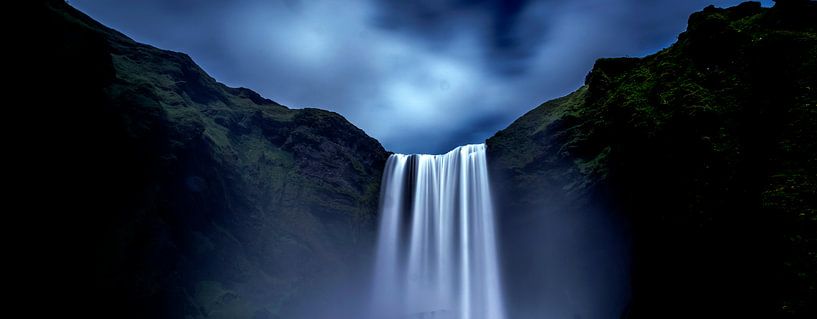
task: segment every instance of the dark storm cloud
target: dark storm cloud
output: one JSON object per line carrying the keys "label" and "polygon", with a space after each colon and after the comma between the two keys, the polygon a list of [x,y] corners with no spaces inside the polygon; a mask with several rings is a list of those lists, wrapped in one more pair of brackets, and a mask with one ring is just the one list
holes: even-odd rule
{"label": "dark storm cloud", "polygon": [[429,0],[342,1],[252,0],[228,1],[165,0],[120,1],[100,0],[75,0],[68,2],[104,23],[122,31],[137,40],[164,48],[188,53],[213,76],[229,85],[249,87],[274,100],[291,107],[321,107],[339,112],[393,151],[440,153],[460,144],[481,142],[522,114],[544,101],[569,93],[580,85],[596,58],[616,56],[642,56],[670,44],[684,28],[689,14],[709,4],[732,6],[740,1],[602,0],[555,1]]}

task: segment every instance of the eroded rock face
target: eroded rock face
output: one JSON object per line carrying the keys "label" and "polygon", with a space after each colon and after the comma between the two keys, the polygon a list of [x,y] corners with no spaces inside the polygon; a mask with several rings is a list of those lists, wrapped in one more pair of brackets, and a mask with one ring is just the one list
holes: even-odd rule
{"label": "eroded rock face", "polygon": [[58,169],[65,178],[59,179],[83,209],[69,223],[83,239],[77,246],[88,252],[84,285],[91,285],[87,312],[108,317],[161,318],[288,318],[315,313],[325,296],[344,284],[340,278],[352,278],[369,265],[382,167],[388,154],[380,144],[337,114],[319,109],[289,109],[244,88],[229,88],[213,80],[186,55],[142,45],[98,23],[58,0],[37,5],[38,21],[47,30],[41,40],[47,48],[45,91],[50,96],[43,110],[57,118],[51,125],[61,141],[52,151],[70,155]]}
{"label": "eroded rock face", "polygon": [[[505,194],[500,214],[509,220],[537,220],[549,215],[595,214],[599,209],[623,217],[632,241],[632,302],[620,312],[633,318],[762,316],[767,317],[814,317],[817,280],[817,214],[817,89],[817,4],[807,1],[785,1],[768,10],[753,2],[726,9],[709,7],[689,17],[689,26],[673,46],[641,59],[600,59],[581,88],[568,96],[545,103],[527,114],[487,141],[496,189]],[[505,233],[522,234],[526,228],[518,223]],[[531,231],[529,241],[547,237]]]}

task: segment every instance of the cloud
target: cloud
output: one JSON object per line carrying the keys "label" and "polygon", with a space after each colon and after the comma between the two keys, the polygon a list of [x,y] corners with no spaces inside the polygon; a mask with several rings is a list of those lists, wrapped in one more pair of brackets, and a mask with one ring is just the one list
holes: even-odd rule
{"label": "cloud", "polygon": [[[328,0],[297,1],[291,0],[194,1],[190,0],[100,1],[76,0],[71,3],[92,16],[142,42],[190,54],[205,70],[228,85],[252,88],[267,97],[290,107],[319,107],[339,112],[395,152],[442,153],[460,144],[480,143],[541,102],[569,93],[580,85],[596,58],[607,56],[639,56],[667,46],[685,26],[687,15],[704,7],[708,1],[626,0],[613,2],[596,0],[552,1],[424,0],[420,1]],[[735,5],[740,1],[712,1],[721,6]]]}

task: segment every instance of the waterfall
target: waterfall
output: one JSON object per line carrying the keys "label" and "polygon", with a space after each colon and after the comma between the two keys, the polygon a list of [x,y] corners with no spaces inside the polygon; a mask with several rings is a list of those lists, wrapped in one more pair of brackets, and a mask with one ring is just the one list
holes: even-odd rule
{"label": "waterfall", "polygon": [[460,146],[444,155],[413,155],[395,154],[390,156],[385,167],[381,192],[380,220],[372,299],[372,318],[441,318],[464,319],[504,319],[504,313],[498,266],[494,216],[487,172],[485,144]]}

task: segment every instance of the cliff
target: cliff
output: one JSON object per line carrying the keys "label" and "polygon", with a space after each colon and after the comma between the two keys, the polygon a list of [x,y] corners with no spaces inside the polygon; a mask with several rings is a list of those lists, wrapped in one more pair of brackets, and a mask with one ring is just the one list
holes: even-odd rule
{"label": "cliff", "polygon": [[[29,40],[38,56],[12,109],[13,131],[10,156],[18,161],[8,167],[24,175],[10,184],[33,195],[17,199],[30,217],[34,238],[48,238],[28,252],[39,257],[35,263],[62,281],[46,283],[50,294],[71,298],[70,309],[90,317],[147,318],[342,318],[364,288],[347,283],[366,275],[373,243],[380,178],[387,153],[378,142],[337,114],[317,109],[289,109],[244,88],[229,88],[210,77],[186,55],[140,44],[98,23],[59,0],[33,3],[35,33]],[[750,2],[726,9],[710,7],[690,16],[688,28],[672,46],[644,58],[599,59],[577,92],[538,106],[487,141],[491,176],[500,215],[503,265],[506,269],[512,315],[572,306],[564,316],[577,318],[613,312],[625,318],[722,317],[814,318],[817,284],[817,5],[803,0],[779,1],[772,9]],[[562,281],[581,287],[574,291],[553,290]],[[581,309],[582,302],[602,306],[598,309]],[[557,251],[572,251],[572,255],[547,255]]]}
{"label": "cliff", "polygon": [[381,173],[387,154],[379,143],[336,113],[317,109],[289,109],[245,88],[229,88],[210,77],[186,55],[144,45],[103,26],[61,1],[36,2],[36,24],[43,30],[37,39],[45,56],[39,61],[44,73],[37,84],[40,94],[34,98],[39,107],[32,113],[47,114],[41,126],[52,134],[41,143],[49,150],[38,159],[51,158],[47,167],[59,195],[64,210],[72,216],[56,216],[51,222],[63,224],[71,248],[56,244],[81,265],[75,287],[85,287],[89,291],[75,307],[82,313],[112,318],[289,318],[321,309],[314,304],[343,278],[352,277],[367,267],[372,244]]}
{"label": "cliff", "polygon": [[632,237],[632,304],[621,312],[627,318],[708,317],[814,317],[817,297],[817,94],[817,3],[806,1],[778,1],[773,8],[761,8],[760,3],[748,2],[725,10],[711,6],[690,16],[688,28],[671,47],[642,58],[598,59],[582,87],[567,96],[540,105],[488,140],[489,154],[500,194],[505,194],[501,206],[503,218],[522,221],[557,209],[575,213],[600,208],[621,218]]}

